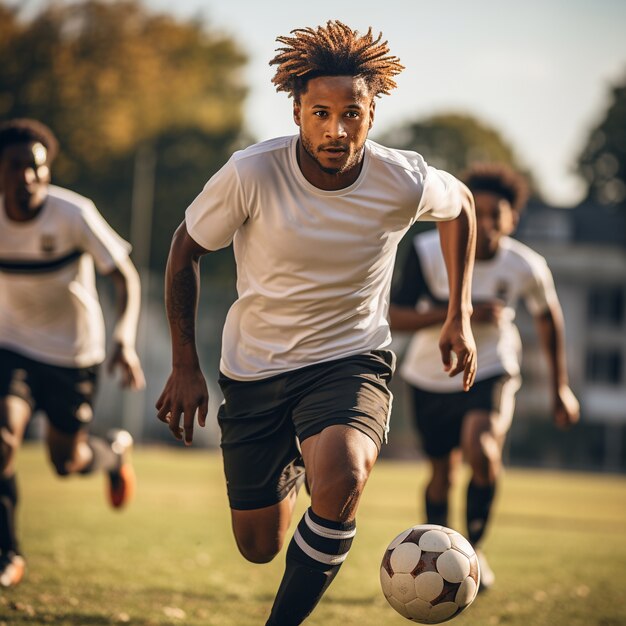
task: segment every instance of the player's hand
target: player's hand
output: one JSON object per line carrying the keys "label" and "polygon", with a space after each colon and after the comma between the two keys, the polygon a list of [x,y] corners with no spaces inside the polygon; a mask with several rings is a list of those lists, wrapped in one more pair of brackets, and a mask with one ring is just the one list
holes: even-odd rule
{"label": "player's hand", "polygon": [[123,387],[137,390],[145,388],[146,382],[139,358],[134,348],[116,342],[114,346],[108,362],[108,370],[109,374],[114,374],[115,370],[119,370],[121,375],[120,383]]}
{"label": "player's hand", "polygon": [[[185,445],[191,445],[193,439],[194,421],[197,412],[198,418],[198,423],[201,427],[205,426],[208,409],[208,392],[206,382],[199,367],[175,367],[170,375],[162,393],[156,404],[157,418],[168,425],[174,437],[179,440],[184,440]],[[179,424],[183,417],[183,427]]]}
{"label": "player's hand", "polygon": [[554,401],[554,421],[556,426],[565,430],[578,422],[580,418],[580,408],[579,403],[569,385],[561,385],[556,391]]}
{"label": "player's hand", "polygon": [[473,312],[471,318],[472,322],[498,324],[500,320],[503,308],[503,302],[500,300],[491,300],[493,301],[473,302]]}
{"label": "player's hand", "polygon": [[445,321],[440,335],[439,346],[445,371],[452,377],[463,372],[463,390],[468,391],[474,383],[477,360],[476,347],[469,320],[469,316],[465,315],[457,318],[449,318]]}

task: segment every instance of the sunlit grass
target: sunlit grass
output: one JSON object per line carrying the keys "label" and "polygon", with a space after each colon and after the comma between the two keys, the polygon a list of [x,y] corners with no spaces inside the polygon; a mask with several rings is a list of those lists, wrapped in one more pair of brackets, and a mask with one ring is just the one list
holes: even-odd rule
{"label": "sunlit grass", "polygon": [[[219,453],[167,448],[139,449],[134,456],[139,479],[138,497],[127,511],[119,513],[106,508],[103,477],[62,480],[51,475],[40,445],[28,445],[18,459],[21,490],[20,529],[29,567],[27,577],[18,589],[0,592],[0,624],[102,625],[107,624],[221,626],[263,625],[282,573],[283,556],[264,566],[248,564],[238,555],[231,532]],[[626,478],[615,476],[512,470],[504,476],[486,549],[497,576],[497,586],[453,622],[461,626],[622,626],[626,621]],[[427,474],[423,464],[380,462],[374,472],[359,510],[357,539],[342,571],[308,623],[312,625],[375,626],[409,623],[389,608],[378,586],[378,566],[386,545],[399,531],[420,521],[417,503]],[[452,525],[462,530],[462,492],[457,488]],[[301,493],[298,516],[305,509],[306,497]]]}

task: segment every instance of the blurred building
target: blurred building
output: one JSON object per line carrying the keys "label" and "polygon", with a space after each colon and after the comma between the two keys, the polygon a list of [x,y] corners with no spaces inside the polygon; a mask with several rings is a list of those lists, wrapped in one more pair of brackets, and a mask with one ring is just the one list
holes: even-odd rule
{"label": "blurred building", "polygon": [[549,378],[546,364],[529,315],[524,311],[519,311],[518,322],[524,345],[523,366],[524,384],[519,394],[511,448],[526,448],[531,457],[533,448],[540,463],[621,470],[626,470],[624,458],[626,425],[626,210],[622,207],[584,203],[571,209],[559,209],[537,204],[529,206],[523,215],[515,236],[543,255],[552,269],[566,324],[568,362],[571,384],[581,403],[581,425],[565,436],[568,445],[563,445],[562,437],[537,425],[538,420],[549,413]]}

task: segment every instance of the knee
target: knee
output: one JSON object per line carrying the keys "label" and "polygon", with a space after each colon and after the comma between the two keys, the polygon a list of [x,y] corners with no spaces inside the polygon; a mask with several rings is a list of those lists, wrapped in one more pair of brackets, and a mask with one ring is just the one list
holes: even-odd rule
{"label": "knee", "polygon": [[491,475],[497,472],[501,462],[501,447],[496,437],[490,432],[482,432],[472,443],[468,455],[469,462],[472,468],[475,473],[482,473]]}
{"label": "knee", "polygon": [[270,538],[266,537],[261,537],[252,533],[248,533],[242,536],[237,534],[235,537],[238,549],[244,558],[250,562],[257,564],[263,564],[271,562],[280,551],[282,547],[283,542],[281,538],[275,537]]}
{"label": "knee", "polygon": [[352,467],[337,471],[330,477],[326,477],[321,480],[314,480],[312,488],[312,502],[326,502],[325,510],[329,508],[336,509],[335,515],[338,521],[346,521],[352,517],[357,503],[363,491],[369,475],[368,469],[364,467]]}

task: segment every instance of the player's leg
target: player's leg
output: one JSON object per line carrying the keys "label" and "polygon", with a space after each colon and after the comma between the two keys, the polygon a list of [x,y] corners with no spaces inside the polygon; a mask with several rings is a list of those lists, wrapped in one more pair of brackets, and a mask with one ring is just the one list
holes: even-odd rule
{"label": "player's leg", "polygon": [[263,563],[271,561],[282,548],[294,509],[298,490],[304,480],[304,467],[290,412],[292,401],[285,391],[287,375],[279,375],[265,380],[253,381],[235,381],[223,375],[218,379],[225,399],[218,412],[224,468],[234,537],[241,554],[250,562]]}
{"label": "player's leg", "polygon": [[261,508],[249,510],[231,509],[231,519],[234,537],[240,552],[248,561],[255,563],[266,563],[272,560],[280,551],[284,543],[291,521],[297,498],[297,492],[302,481],[298,481],[290,490],[286,497],[276,504]]}
{"label": "player's leg", "polygon": [[378,454],[378,446],[369,436],[349,426],[335,425],[326,428],[319,434],[306,439],[301,445],[311,492],[311,505],[299,523],[286,555],[286,569],[267,625],[286,626],[299,624],[309,615],[337,574],[350,549],[356,530],[356,511],[366,483]]}
{"label": "player's leg", "polygon": [[16,456],[35,405],[32,373],[28,364],[22,356],[7,350],[0,350],[0,586],[12,586],[20,582],[25,572],[25,562],[19,546],[16,524],[16,514],[18,503],[18,486],[16,476]]}
{"label": "player's leg", "polygon": [[16,513],[18,502],[18,490],[16,476],[15,458],[18,449],[21,444],[25,430],[32,413],[31,406],[23,399],[16,396],[9,395],[0,398],[0,586],[7,587],[18,584],[23,577],[25,570],[25,563],[19,548],[16,525]]}
{"label": "player's leg", "polygon": [[449,493],[461,462],[461,448],[457,448],[440,457],[429,457],[430,469],[430,477],[425,490],[425,507],[427,523],[448,526]]}
{"label": "player's leg", "polygon": [[95,394],[97,377],[97,368],[63,368],[50,366],[47,371],[45,389],[41,403],[48,417],[47,442],[50,460],[56,472],[60,476],[75,474],[87,475],[96,472],[104,472],[108,480],[110,504],[116,508],[123,506],[133,495],[135,478],[129,456],[133,438],[124,430],[114,430],[107,439],[91,435],[88,430],[93,418],[93,399]]}
{"label": "player's leg", "polygon": [[300,374],[299,384],[308,390],[294,411],[294,421],[298,429],[311,497],[311,505],[300,521],[287,550],[285,570],[267,626],[289,626],[299,624],[310,614],[338,572],[349,551],[356,532],[356,513],[362,493],[385,437],[391,404],[391,395],[387,386],[393,371],[393,354],[386,352],[377,352],[322,365]]}
{"label": "player's leg", "polygon": [[412,386],[413,414],[414,424],[420,439],[421,445],[429,460],[430,468],[430,477],[424,492],[424,503],[427,523],[448,526],[449,493],[461,463],[460,434],[464,411],[463,404],[466,398],[463,393],[437,393]]}
{"label": "player's leg", "polygon": [[492,509],[498,481],[502,467],[502,452],[504,443],[513,415],[515,394],[519,386],[519,379],[503,376],[482,381],[476,391],[478,400],[475,404],[476,408],[466,414],[463,424],[461,438],[465,457],[471,468],[471,478],[467,489],[466,516],[468,538],[475,547],[481,560],[482,588],[487,588],[493,584],[495,578],[480,548],[488,523]]}
{"label": "player's leg", "polygon": [[502,455],[502,448],[504,437],[493,429],[493,424],[497,419],[498,415],[484,410],[473,410],[466,415],[462,436],[463,448],[466,459],[471,469],[471,478],[468,486],[467,497],[467,522],[468,538],[473,545],[478,545],[485,531],[495,493],[497,481],[501,469]]}

